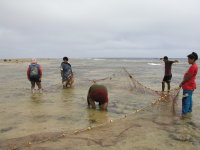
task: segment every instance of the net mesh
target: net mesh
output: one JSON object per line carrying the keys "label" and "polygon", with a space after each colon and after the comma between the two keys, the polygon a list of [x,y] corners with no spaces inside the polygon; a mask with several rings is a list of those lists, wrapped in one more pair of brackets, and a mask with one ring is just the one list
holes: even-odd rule
{"label": "net mesh", "polygon": [[[0,142],[0,149],[18,149],[35,148],[41,144],[48,143],[48,145],[52,145],[48,142],[54,142],[60,139],[69,139],[74,141],[78,140],[82,140],[82,144],[86,144],[85,141],[102,145],[102,143],[96,139],[92,139],[84,137],[84,138],[77,137],[77,135],[88,131],[92,134],[90,130],[93,129],[98,129],[99,127],[110,128],[109,125],[110,123],[118,121],[138,113],[147,110],[149,110],[156,106],[157,103],[162,104],[172,102],[170,113],[176,114],[176,103],[180,90],[179,88],[172,89],[169,93],[164,93],[160,91],[154,90],[142,84],[138,81],[136,79],[132,74],[130,74],[126,68],[122,68],[114,74],[104,77],[97,79],[81,78],[75,77],[74,87],[84,90],[94,83],[103,84],[108,88],[110,101],[109,102],[108,111],[115,113],[117,105],[123,105],[126,110],[121,113],[119,117],[115,118],[114,120],[110,120],[96,124],[94,123],[87,127],[75,130],[69,131],[52,132],[36,134],[18,138],[6,140]],[[124,132],[131,126],[135,126],[135,124],[130,125],[127,120],[125,125],[120,126],[119,132],[115,134],[119,137]],[[60,84],[55,85],[51,86],[45,88],[44,92],[50,92],[59,90],[62,88]],[[84,99],[86,103],[85,97],[79,97],[79,99]],[[98,72],[94,72],[93,76],[98,74]],[[123,107],[120,108],[123,109]],[[101,134],[98,135],[101,136]]]}

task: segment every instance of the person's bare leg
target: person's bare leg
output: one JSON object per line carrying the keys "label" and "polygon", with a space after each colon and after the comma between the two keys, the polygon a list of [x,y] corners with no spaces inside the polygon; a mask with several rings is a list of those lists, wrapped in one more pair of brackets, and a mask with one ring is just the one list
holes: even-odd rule
{"label": "person's bare leg", "polygon": [[74,82],[74,78],[72,77],[70,80],[70,88]]}
{"label": "person's bare leg", "polygon": [[36,82],[36,83],[38,87],[38,89],[42,89],[41,82]]}
{"label": "person's bare leg", "polygon": [[168,93],[170,90],[170,81],[167,82],[168,88]]}
{"label": "person's bare leg", "polygon": [[162,90],[164,93],[165,87],[165,82],[163,80],[162,85]]}
{"label": "person's bare leg", "polygon": [[34,93],[35,83],[34,81],[31,81],[31,92]]}
{"label": "person's bare leg", "polygon": [[42,89],[41,82],[36,82],[37,85],[40,93],[42,93]]}
{"label": "person's bare leg", "polygon": [[67,87],[66,86],[67,82],[65,81],[62,82],[63,86],[63,89]]}
{"label": "person's bare leg", "polygon": [[71,87],[74,81],[73,75],[72,77],[71,75],[68,79],[67,87]]}
{"label": "person's bare leg", "polygon": [[106,110],[108,106],[108,103],[104,103],[101,108],[102,110]]}

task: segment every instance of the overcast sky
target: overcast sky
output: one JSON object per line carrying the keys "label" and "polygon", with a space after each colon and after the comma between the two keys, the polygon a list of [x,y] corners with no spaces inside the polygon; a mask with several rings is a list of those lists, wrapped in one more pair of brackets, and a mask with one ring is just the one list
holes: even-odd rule
{"label": "overcast sky", "polygon": [[89,57],[160,57],[165,55],[172,57],[186,57],[190,52],[195,51],[200,54],[200,0],[0,0],[0,58],[29,58],[33,57],[58,58],[65,56],[72,58]]}

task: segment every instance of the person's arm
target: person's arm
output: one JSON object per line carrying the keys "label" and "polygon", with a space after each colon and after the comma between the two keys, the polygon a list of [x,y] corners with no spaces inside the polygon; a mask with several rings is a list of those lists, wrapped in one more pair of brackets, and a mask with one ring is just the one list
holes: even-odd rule
{"label": "person's arm", "polygon": [[87,96],[87,102],[89,107],[90,105],[89,98],[90,100],[89,95],[89,93]]}
{"label": "person's arm", "polygon": [[180,84],[179,87],[181,87],[187,82],[191,79],[192,75],[188,74],[185,78]]}
{"label": "person's arm", "polygon": [[30,82],[30,67],[28,67],[27,72],[27,77]]}
{"label": "person's arm", "polygon": [[89,102],[90,96],[90,88],[89,88],[87,96],[87,101],[89,107],[90,105],[90,100]]}
{"label": "person's arm", "polygon": [[73,73],[72,68],[70,63],[67,64],[70,66],[70,70],[72,77],[73,75]]}
{"label": "person's arm", "polygon": [[42,78],[42,68],[39,64],[39,67],[40,79],[39,79],[41,82]]}
{"label": "person's arm", "polygon": [[180,61],[177,60],[175,60],[171,62],[175,63],[178,63]]}
{"label": "person's arm", "polygon": [[96,109],[96,106],[94,101],[90,98],[88,100],[93,109]]}
{"label": "person's arm", "polygon": [[63,70],[61,70],[61,77],[63,77]]}
{"label": "person's arm", "polygon": [[95,102],[91,99],[90,94],[91,90],[91,86],[88,91],[87,99],[88,105],[89,107],[91,105],[93,109],[97,109],[96,108]]}
{"label": "person's arm", "polygon": [[61,73],[61,77],[63,77],[63,71],[62,62],[60,68]]}

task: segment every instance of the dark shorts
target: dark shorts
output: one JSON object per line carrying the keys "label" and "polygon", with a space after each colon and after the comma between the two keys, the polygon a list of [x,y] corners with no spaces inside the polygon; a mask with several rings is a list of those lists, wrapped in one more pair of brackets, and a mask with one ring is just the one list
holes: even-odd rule
{"label": "dark shorts", "polygon": [[30,81],[33,82],[40,82],[42,81],[38,79],[40,78],[30,78]]}
{"label": "dark shorts", "polygon": [[168,76],[164,76],[163,81],[166,82],[170,82],[172,78],[172,75],[166,75]]}

